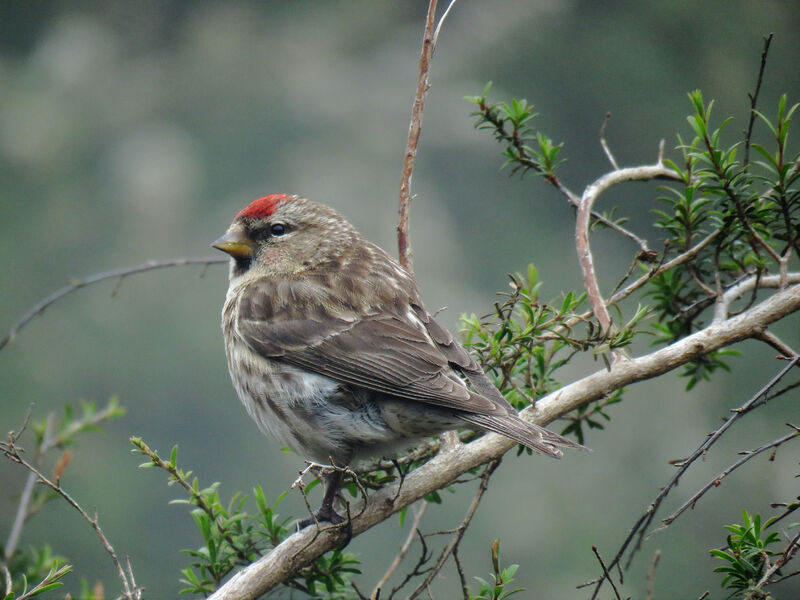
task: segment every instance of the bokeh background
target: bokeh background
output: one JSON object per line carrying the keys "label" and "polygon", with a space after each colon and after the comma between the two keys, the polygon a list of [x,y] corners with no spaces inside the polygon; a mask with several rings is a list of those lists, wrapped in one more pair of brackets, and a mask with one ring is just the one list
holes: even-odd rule
{"label": "bokeh background", "polygon": [[[74,277],[154,259],[213,254],[208,246],[250,199],[272,192],[299,193],[338,208],[368,237],[394,253],[396,202],[426,6],[425,2],[12,1],[0,3],[0,266],[0,327],[5,330],[33,303]],[[416,273],[429,309],[448,308],[440,317],[455,330],[460,313],[486,313],[509,273],[536,263],[547,299],[581,285],[572,238],[573,215],[563,199],[536,178],[509,178],[489,133],[474,130],[466,95],[477,94],[492,79],[494,98],[524,97],[537,106],[537,126],[564,145],[562,178],[577,191],[608,169],[597,138],[605,113],[612,113],[606,137],[621,165],[652,163],[660,138],[674,149],[677,131],[689,138],[687,92],[700,87],[715,103],[716,117],[732,115],[731,136],[746,127],[748,92],[754,88],[764,34],[775,32],[759,108],[773,115],[780,92],[800,101],[800,5],[792,1],[612,2],[539,0],[462,2],[456,5],[439,38],[413,185],[411,232]],[[273,499],[290,484],[302,462],[259,434],[244,412],[228,380],[218,322],[227,279],[224,266],[159,271],[126,279],[112,298],[113,282],[79,291],[45,312],[0,354],[0,429],[18,428],[31,402],[35,419],[84,399],[102,404],[116,394],[129,413],[100,434],[83,437],[62,483],[88,508],[97,507],[102,525],[120,555],[130,555],[138,581],[152,599],[177,597],[179,570],[189,562],[178,550],[200,544],[193,522],[160,471],[136,469],[141,457],[130,454],[129,435],[139,435],[164,454],[178,443],[180,460],[205,483],[221,481],[223,497],[260,483]],[[672,472],[667,460],[686,456],[733,406],[739,405],[778,369],[772,350],[746,343],[743,357],[732,359],[733,373],[687,392],[677,375],[629,388],[604,432],[592,432],[587,441],[595,453],[572,453],[559,462],[536,457],[506,458],[465,540],[461,556],[470,575],[488,574],[490,543],[499,537],[503,563],[522,563],[517,579],[528,598],[585,597],[575,586],[597,575],[592,543],[608,558]],[[725,544],[723,525],[739,520],[741,508],[770,515],[769,503],[797,497],[798,448],[783,448],[773,462],[758,459],[709,494],[695,510],[646,543],[629,576],[627,593],[641,598],[652,552],[663,550],[655,581],[657,598],[723,597],[707,548]],[[109,560],[90,529],[65,503],[55,502],[27,525],[22,544],[48,542],[91,582],[102,579],[111,593],[118,585]],[[667,508],[673,508],[745,450],[779,436],[785,422],[800,417],[797,393],[748,417],[684,481]],[[355,540],[349,548],[364,559],[358,586],[367,590],[383,572],[407,533],[394,519]],[[659,195],[655,185],[638,184],[606,195],[600,208],[618,205],[643,235],[656,239],[645,227]],[[594,239],[605,291],[615,284],[635,250],[626,242],[600,231]],[[15,465],[0,461],[0,536],[5,540],[25,474]],[[460,489],[426,514],[424,530],[456,526],[473,492]],[[446,569],[437,597],[455,597],[458,589],[454,571]],[[789,344],[800,343],[798,319],[793,316],[779,330]],[[561,374],[567,382],[602,366],[586,361]],[[293,493],[282,504],[283,514],[303,514],[301,499]],[[778,597],[800,597],[800,582],[789,580]],[[69,576],[67,589],[77,590],[79,577]]]}

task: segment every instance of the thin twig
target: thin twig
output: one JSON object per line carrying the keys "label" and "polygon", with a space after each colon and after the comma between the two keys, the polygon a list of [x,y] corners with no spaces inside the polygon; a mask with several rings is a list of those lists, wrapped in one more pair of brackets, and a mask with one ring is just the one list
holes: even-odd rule
{"label": "thin twig", "polygon": [[[423,575],[430,569],[422,569],[432,558],[432,554],[429,550],[425,537],[418,529],[417,536],[420,542],[421,550],[420,555],[413,569],[406,573],[403,579],[398,585],[394,586],[387,600],[393,600],[395,596],[409,581],[415,577]],[[379,599],[370,599],[377,600]]]}
{"label": "thin twig", "polygon": [[41,314],[51,305],[81,288],[110,279],[120,278],[120,280],[131,275],[163,268],[194,265],[204,265],[228,263],[230,259],[224,258],[207,258],[189,257],[147,262],[142,264],[110,270],[94,274],[82,279],[75,280],[46,297],[34,305],[11,327],[6,335],[0,342],[0,350],[12,342],[21,329],[25,327],[33,318]]}
{"label": "thin twig", "polygon": [[139,600],[141,596],[141,590],[132,585],[119,560],[114,549],[100,527],[97,515],[91,517],[60,485],[53,482],[42,474],[37,468],[25,460],[20,454],[17,447],[13,444],[2,443],[0,445],[5,455],[35,474],[39,481],[54,491],[66,500],[71,506],[77,510],[86,521],[90,524],[97,534],[106,551],[111,558],[123,585],[123,597],[129,600]]}
{"label": "thin twig", "polygon": [[467,585],[465,573],[462,565],[460,559],[458,552],[458,547],[453,552],[453,557],[459,577],[462,590],[463,600],[469,600],[470,596],[469,589]]}
{"label": "thin twig", "polygon": [[[667,262],[655,267],[621,290],[613,294],[606,303],[606,307],[619,303],[652,279],[673,268],[693,259],[697,255],[720,235],[721,230],[715,230],[690,249]],[[567,319],[558,327],[554,328],[552,332],[541,336],[540,341],[542,342],[557,338],[559,333],[591,318],[594,313],[591,309],[579,315]]]}
{"label": "thin twig", "polygon": [[134,590],[138,590],[135,579],[130,558],[130,556],[126,556],[126,569],[131,585]]}
{"label": "thin twig", "polygon": [[655,574],[656,569],[660,560],[661,552],[657,549],[653,556],[650,568],[646,577],[646,581],[645,600],[653,600],[654,596]]}
{"label": "thin twig", "polygon": [[[800,575],[800,570],[799,570],[780,577],[776,579],[769,583],[778,583],[780,582],[788,579],[795,576]],[[795,548],[797,547],[796,545]]]}
{"label": "thin twig", "polygon": [[442,27],[452,8],[456,2],[456,0],[451,0],[448,6],[440,18],[435,30],[433,38],[433,42],[434,50],[438,42],[438,38]]}
{"label": "thin twig", "polygon": [[[63,445],[74,435],[81,430],[89,426],[96,425],[113,416],[120,409],[113,400],[107,407],[94,413],[88,418],[72,420],[67,427],[59,431],[55,424],[55,413],[49,413],[45,423],[45,428],[41,439],[34,452],[33,464],[38,470],[45,455],[52,449]],[[5,545],[4,556],[4,562],[8,561],[16,550],[25,521],[32,515],[30,506],[33,495],[33,489],[36,482],[36,476],[33,472],[29,472],[21,494],[15,518]],[[22,425],[17,431],[8,433],[8,445],[13,446],[25,430],[30,420],[33,405],[29,405],[28,409]]]}
{"label": "thin twig", "polygon": [[415,512],[413,521],[407,537],[400,549],[387,570],[375,586],[371,598],[377,599],[379,595],[391,576],[405,557],[418,531],[420,522],[427,508],[428,504],[424,499],[418,508]]}
{"label": "thin twig", "polygon": [[430,584],[440,571],[451,554],[458,548],[463,536],[473,517],[484,494],[488,488],[488,483],[490,478],[502,460],[500,458],[488,463],[482,474],[480,484],[465,516],[460,525],[456,528],[454,537],[451,541],[443,550],[434,566],[414,591],[408,596],[406,600],[413,600],[426,590]]}
{"label": "thin twig", "polygon": [[712,488],[719,486],[724,478],[744,464],[756,456],[771,449],[776,448],[782,444],[800,435],[799,431],[794,431],[790,433],[750,451],[743,452],[744,456],[740,459],[724,470],[708,482],[671,515],[662,520],[662,525],[651,532],[652,535],[661,531],[667,527],[689,508],[693,509],[700,498]]}
{"label": "thin twig", "polygon": [[655,268],[612,296],[607,303],[609,305],[615,304],[626,298],[653,278],[696,257],[700,252],[714,241],[721,234],[720,230],[716,230],[712,232],[690,249],[683,253]]}
{"label": "thin twig", "polygon": [[434,40],[434,24],[437,0],[430,0],[429,3],[420,57],[418,83],[412,109],[412,113],[403,164],[399,196],[399,210],[397,231],[398,239],[398,257],[400,264],[408,270],[412,272],[411,251],[409,237],[409,218],[411,198],[410,186],[420,135],[426,94],[429,88],[429,70],[435,47]]}
{"label": "thin twig", "polygon": [[[5,545],[3,563],[7,563],[15,551],[18,544],[31,500],[36,478],[35,473],[29,472],[21,494],[15,518]],[[8,445],[13,447],[27,427],[30,420],[33,405],[31,404],[28,408],[22,424],[18,431],[9,432],[8,439]],[[52,419],[48,418],[46,422],[43,441],[49,437],[52,426]],[[40,445],[37,449],[34,458],[34,464],[38,467],[41,461]],[[12,592],[9,586],[6,593]]]}
{"label": "thin twig", "polygon": [[606,141],[605,136],[605,130],[608,123],[611,117],[611,113],[607,112],[604,119],[600,130],[599,137],[600,143],[603,150],[606,156],[614,170],[619,170],[618,165]]}
{"label": "thin twig", "polygon": [[[490,105],[481,102],[479,106],[483,118],[495,128],[496,134],[499,139],[513,146],[518,155],[514,160],[524,168],[532,170],[542,175],[546,181],[555,187],[568,201],[571,206],[577,208],[580,202],[580,197],[564,185],[562,181],[552,172],[546,172],[531,155],[521,136],[511,134],[505,131],[502,119],[492,112]],[[647,241],[599,213],[591,210],[591,219],[596,223],[600,224],[628,238],[638,245],[643,252],[648,252]]]}
{"label": "thin twig", "polygon": [[798,544],[800,541],[800,532],[798,532],[789,542],[781,556],[767,569],[762,577],[756,585],[759,588],[769,583],[774,583],[770,581],[772,576],[781,568],[792,559],[798,548]]}
{"label": "thin twig", "polygon": [[780,352],[784,358],[789,359],[798,354],[795,351],[774,334],[767,330],[763,331],[756,337]]}
{"label": "thin twig", "polygon": [[250,562],[251,558],[236,542],[231,534],[221,522],[221,518],[217,515],[213,509],[185,478],[178,468],[165,461],[158,456],[157,452],[151,449],[141,438],[131,437],[130,441],[137,449],[141,453],[148,457],[151,463],[165,471],[171,476],[172,480],[178,483],[187,493],[196,506],[205,512],[211,520],[219,527],[220,531],[225,531],[224,537],[236,554],[239,559],[245,563]]}
{"label": "thin twig", "polygon": [[592,550],[601,566],[603,573],[604,578],[608,580],[611,585],[617,600],[621,600],[621,597],[617,588],[609,571],[599,553],[597,547],[593,545]]}
{"label": "thin twig", "polygon": [[758,97],[761,87],[765,70],[767,57],[769,49],[774,33],[770,33],[769,35],[764,37],[764,47],[761,54],[761,61],[755,90],[753,94],[748,93],[748,97],[750,101],[750,116],[745,139],[745,155],[743,165],[746,166],[749,164],[749,157],[752,133],[756,117],[756,109]]}
{"label": "thin twig", "polygon": [[[609,566],[612,568],[619,564],[633,539],[638,535],[638,542],[629,555],[626,565],[626,570],[630,564],[644,537],[645,532],[654,518],[657,511],[663,501],[686,471],[699,457],[704,455],[709,449],[728,429],[737,420],[752,410],[766,402],[769,392],[800,360],[799,355],[788,363],[764,386],[746,402],[738,408],[733,410],[731,416],[709,436],[700,445],[689,457],[675,463],[679,470],[660,491],[656,497],[649,505],[633,526]],[[605,579],[604,575],[596,582],[596,586],[591,599],[595,599]]]}

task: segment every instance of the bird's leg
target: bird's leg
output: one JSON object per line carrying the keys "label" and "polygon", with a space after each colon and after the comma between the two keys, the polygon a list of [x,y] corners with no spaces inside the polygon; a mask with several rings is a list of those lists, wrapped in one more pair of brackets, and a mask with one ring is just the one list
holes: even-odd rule
{"label": "bird's leg", "polygon": [[396,494],[392,499],[392,503],[397,500],[401,492],[405,477],[405,474],[400,463],[396,458],[392,458],[391,460],[398,473],[399,481],[398,489]]}
{"label": "bird's leg", "polygon": [[325,476],[325,481],[326,487],[321,506],[312,516],[302,520],[298,524],[298,528],[301,529],[324,520],[336,525],[344,522],[347,520],[334,510],[333,504],[340,487],[344,474],[344,469],[334,467],[333,471],[329,474]]}
{"label": "bird's leg", "polygon": [[326,487],[321,506],[317,513],[318,520],[325,520],[335,524],[343,523],[345,519],[337,513],[333,507],[333,503],[340,488],[341,483],[344,476],[344,470],[338,468],[334,468],[333,472],[326,476]]}

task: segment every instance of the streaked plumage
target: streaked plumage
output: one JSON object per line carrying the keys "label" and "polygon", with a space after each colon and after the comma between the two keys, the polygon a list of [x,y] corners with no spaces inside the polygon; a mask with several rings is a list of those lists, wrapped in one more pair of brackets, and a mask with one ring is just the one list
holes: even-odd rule
{"label": "streaked plumage", "polygon": [[239,213],[226,234],[213,245],[231,254],[230,285],[221,317],[231,378],[244,405],[261,429],[306,458],[323,464],[354,465],[367,458],[389,456],[443,430],[463,427],[495,431],[550,456],[561,457],[558,445],[576,447],[575,443],[520,419],[465,349],[424,309],[414,278],[385,252],[365,239],[334,210],[296,196],[274,195],[257,200]]}

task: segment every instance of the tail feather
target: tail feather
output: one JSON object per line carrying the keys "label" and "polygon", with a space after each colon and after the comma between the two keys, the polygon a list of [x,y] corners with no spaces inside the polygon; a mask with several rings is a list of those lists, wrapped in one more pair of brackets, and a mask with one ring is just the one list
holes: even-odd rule
{"label": "tail feather", "polygon": [[472,413],[460,415],[462,419],[469,424],[481,429],[492,431],[512,439],[531,449],[556,458],[561,458],[563,454],[558,446],[581,449],[586,449],[584,446],[539,426],[523,420],[515,415],[501,416],[484,415]]}

